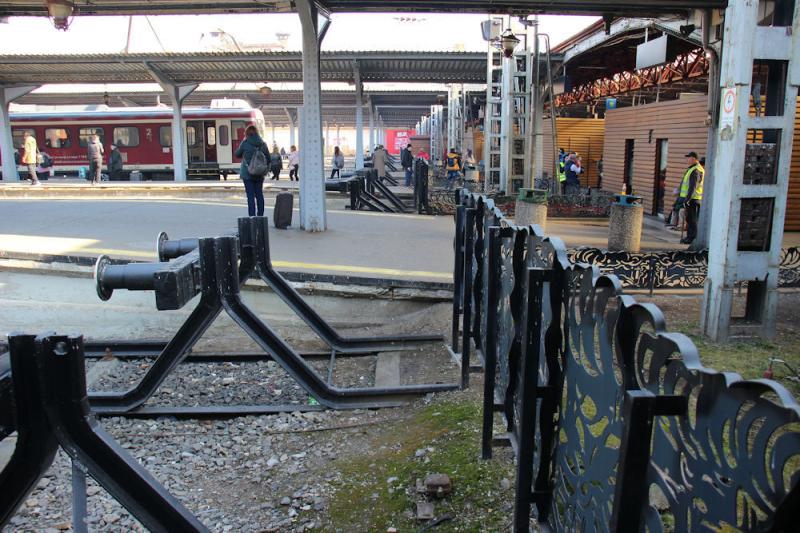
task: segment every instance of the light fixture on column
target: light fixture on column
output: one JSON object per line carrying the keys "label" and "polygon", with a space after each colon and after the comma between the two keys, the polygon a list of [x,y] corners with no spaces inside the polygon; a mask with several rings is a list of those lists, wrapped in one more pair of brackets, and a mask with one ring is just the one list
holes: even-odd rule
{"label": "light fixture on column", "polygon": [[263,84],[265,85],[260,86],[258,90],[260,94],[264,96],[268,96],[272,93],[272,89],[266,84]]}
{"label": "light fixture on column", "polygon": [[519,38],[516,37],[510,28],[504,31],[501,35],[498,41],[501,48],[505,57],[507,58],[511,58],[517,46],[520,42]]}
{"label": "light fixture on column", "polygon": [[66,31],[69,27],[76,10],[72,2],[65,0],[46,0],[48,15],[56,29]]}

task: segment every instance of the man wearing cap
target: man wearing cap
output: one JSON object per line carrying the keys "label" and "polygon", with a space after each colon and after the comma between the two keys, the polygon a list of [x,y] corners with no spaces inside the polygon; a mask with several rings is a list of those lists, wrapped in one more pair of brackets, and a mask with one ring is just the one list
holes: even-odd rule
{"label": "man wearing cap", "polygon": [[691,244],[696,237],[700,205],[702,201],[704,176],[705,172],[703,167],[698,160],[698,154],[693,151],[686,154],[687,162],[689,166],[685,172],[682,179],[679,193],[679,202],[681,202],[686,210],[686,214],[687,232],[685,238],[680,241],[684,244]]}

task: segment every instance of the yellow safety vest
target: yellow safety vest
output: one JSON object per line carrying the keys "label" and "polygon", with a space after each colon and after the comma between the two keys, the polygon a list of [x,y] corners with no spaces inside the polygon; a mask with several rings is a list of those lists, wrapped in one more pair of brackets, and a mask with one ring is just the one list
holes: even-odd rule
{"label": "yellow safety vest", "polygon": [[558,166],[559,171],[558,176],[559,182],[563,182],[566,181],[565,162],[561,161]]}
{"label": "yellow safety vest", "polygon": [[446,163],[452,160],[453,164],[446,164],[446,170],[449,171],[459,171],[460,169],[458,161],[458,154],[452,152],[448,152],[447,157]]}
{"label": "yellow safety vest", "polygon": [[680,198],[687,198],[689,190],[689,181],[691,173],[695,170],[697,170],[699,175],[699,179],[695,186],[695,189],[691,199],[694,200],[702,200],[704,176],[704,168],[698,163],[688,168],[683,177],[680,189]]}

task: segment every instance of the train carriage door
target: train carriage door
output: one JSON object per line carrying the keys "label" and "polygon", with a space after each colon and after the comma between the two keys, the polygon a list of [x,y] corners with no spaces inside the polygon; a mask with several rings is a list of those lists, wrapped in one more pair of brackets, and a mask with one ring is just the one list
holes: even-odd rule
{"label": "train carriage door", "polygon": [[207,163],[217,163],[217,134],[215,121],[204,121],[203,124],[205,145],[204,143],[205,161]]}
{"label": "train carriage door", "polygon": [[216,120],[216,151],[217,161],[220,166],[232,164],[231,135],[231,120]]}
{"label": "train carriage door", "polygon": [[186,121],[186,141],[189,167],[196,164],[205,162],[205,145],[203,121]]}

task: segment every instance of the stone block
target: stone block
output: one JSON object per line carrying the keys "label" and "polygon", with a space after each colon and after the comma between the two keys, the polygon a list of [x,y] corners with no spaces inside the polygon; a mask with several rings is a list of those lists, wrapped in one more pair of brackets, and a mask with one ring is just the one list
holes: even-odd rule
{"label": "stone block", "polygon": [[643,221],[643,208],[641,204],[627,205],[622,205],[612,204],[610,212],[609,224],[608,251],[616,251],[639,252],[641,244],[641,237]]}

